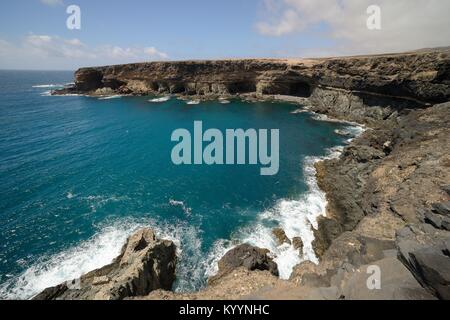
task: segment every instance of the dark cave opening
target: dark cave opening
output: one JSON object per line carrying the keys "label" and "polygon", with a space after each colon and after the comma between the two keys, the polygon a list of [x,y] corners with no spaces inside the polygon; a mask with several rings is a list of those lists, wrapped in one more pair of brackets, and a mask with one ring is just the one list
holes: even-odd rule
{"label": "dark cave opening", "polygon": [[311,87],[309,83],[302,81],[298,81],[300,82],[295,82],[289,85],[289,95],[308,98],[309,97],[310,97],[312,92]]}
{"label": "dark cave opening", "polygon": [[187,91],[185,85],[182,83],[175,83],[170,85],[170,93],[175,94],[179,94],[186,93]]}
{"label": "dark cave opening", "polygon": [[229,84],[228,85],[228,90],[230,94],[243,93],[248,93],[255,92],[256,90],[256,85],[254,82],[248,81],[241,81],[239,82],[233,82]]}

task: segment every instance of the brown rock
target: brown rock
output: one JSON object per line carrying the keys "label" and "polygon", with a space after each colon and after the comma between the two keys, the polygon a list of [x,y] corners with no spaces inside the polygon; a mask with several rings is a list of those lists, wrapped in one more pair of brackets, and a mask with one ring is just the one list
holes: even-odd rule
{"label": "brown rock", "polygon": [[209,284],[213,283],[225,275],[240,267],[245,267],[246,269],[251,271],[256,270],[262,270],[260,271],[268,270],[272,275],[278,276],[278,268],[276,263],[268,256],[269,250],[256,247],[246,244],[242,244],[229,251],[219,260],[218,264],[219,270],[217,275],[208,280]]}
{"label": "brown rock", "polygon": [[275,237],[277,241],[277,244],[280,245],[285,244],[283,243],[291,244],[291,240],[286,236],[285,231],[281,228],[274,228],[272,231],[272,232]]}
{"label": "brown rock", "polygon": [[71,285],[64,283],[55,287],[48,288],[33,298],[35,300],[119,300],[128,297],[145,295],[154,290],[159,289],[170,290],[175,279],[176,253],[176,246],[170,241],[157,239],[152,229],[145,228],[140,230],[129,237],[120,254],[112,263],[101,268],[90,272],[82,276]]}
{"label": "brown rock", "polygon": [[[426,102],[444,102],[450,100],[449,86],[441,81],[446,74],[448,67],[448,50],[431,50],[426,52],[416,52],[405,54],[400,54],[322,59],[294,59],[288,60],[278,59],[246,59],[207,61],[183,61],[140,63],[79,69],[76,73],[74,92],[88,93],[102,87],[123,91],[126,87],[134,94],[139,95],[155,93],[177,93],[193,95],[212,95],[253,93],[268,95],[288,95],[300,97],[312,97],[315,111],[343,116],[352,121],[364,121],[368,118],[382,120],[389,116],[388,109],[383,107],[392,103],[392,96],[400,99],[409,98],[408,107],[422,105]],[[351,93],[358,90],[357,96]],[[364,108],[370,104],[373,108]],[[331,92],[329,88],[339,91]]]}
{"label": "brown rock", "polygon": [[292,240],[292,244],[294,248],[294,249],[299,250],[299,254],[302,255],[303,253],[303,245],[304,247],[301,237],[294,237]]}

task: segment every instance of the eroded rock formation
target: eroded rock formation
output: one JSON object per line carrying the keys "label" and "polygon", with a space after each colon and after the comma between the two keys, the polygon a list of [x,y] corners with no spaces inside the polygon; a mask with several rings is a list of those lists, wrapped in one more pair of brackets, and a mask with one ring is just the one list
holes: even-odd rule
{"label": "eroded rock formation", "polygon": [[[448,50],[391,55],[325,59],[291,60],[260,59],[205,61],[153,62],[79,69],[75,74],[75,86],[66,91],[95,94],[96,89],[109,88],[119,93],[140,95],[162,93],[183,94],[204,96],[249,93],[287,95],[312,98],[319,103],[321,110],[346,116],[342,111],[345,105],[355,104],[354,108],[362,109],[360,104],[371,105],[393,104],[390,98],[395,97],[410,99],[409,105],[419,105],[449,101],[450,93],[448,89],[450,63]],[[353,92],[354,96],[347,96],[340,94],[323,94],[332,88]],[[334,111],[328,108],[338,105],[342,109]],[[382,109],[378,109],[375,113],[379,113]],[[342,101],[332,101],[338,99]]]}
{"label": "eroded rock formation", "polygon": [[119,256],[110,264],[86,274],[70,283],[65,283],[46,289],[32,299],[37,300],[119,300],[129,297],[145,295],[156,289],[170,290],[175,279],[176,255],[176,248],[173,242],[166,240],[158,240],[151,229],[143,229],[130,236],[123,248]]}
{"label": "eroded rock formation", "polygon": [[266,249],[263,249],[246,244],[242,244],[230,250],[219,260],[218,265],[219,270],[217,274],[208,280],[209,284],[211,284],[238,268],[243,267],[247,270],[251,271],[258,270],[263,271],[268,270],[273,276],[278,276],[278,269],[277,265],[268,254],[270,251]]}

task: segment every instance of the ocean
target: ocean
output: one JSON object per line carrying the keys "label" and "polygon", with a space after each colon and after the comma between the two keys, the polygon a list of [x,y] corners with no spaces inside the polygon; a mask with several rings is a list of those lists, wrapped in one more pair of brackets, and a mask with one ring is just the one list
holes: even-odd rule
{"label": "ocean", "polygon": [[[245,242],[270,249],[274,255],[282,278],[288,278],[293,266],[305,259],[317,261],[311,246],[316,218],[325,212],[326,198],[316,185],[314,162],[322,158],[336,156],[350,137],[339,134],[344,129],[355,136],[361,129],[344,123],[323,121],[311,113],[294,111],[300,106],[287,103],[249,102],[233,99],[227,104],[218,102],[187,103],[174,97],[150,102],[154,97],[115,97],[104,99],[81,96],[50,96],[49,91],[73,81],[73,72],[0,71],[0,299],[27,299],[47,287],[78,277],[82,274],[111,262],[131,233],[142,226],[154,227],[160,237],[174,240],[178,247],[177,279],[173,289],[182,292],[196,290],[204,286],[208,277],[216,272],[218,259],[233,246]],[[171,141],[171,133],[178,128],[192,129],[194,121],[202,121],[204,128],[233,129],[279,129],[280,136],[279,173],[273,176],[262,176],[257,165],[173,165],[170,152],[176,143]],[[270,231],[277,226],[284,228],[288,237],[301,236],[305,247],[302,257],[289,245],[278,246]]]}

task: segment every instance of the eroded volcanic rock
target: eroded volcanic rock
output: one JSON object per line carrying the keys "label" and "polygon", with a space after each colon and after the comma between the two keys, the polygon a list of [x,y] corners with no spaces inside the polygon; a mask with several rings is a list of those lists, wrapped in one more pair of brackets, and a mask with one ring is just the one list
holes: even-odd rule
{"label": "eroded volcanic rock", "polygon": [[291,241],[287,236],[285,232],[282,228],[274,228],[272,231],[272,233],[276,239],[278,245],[280,245],[285,244],[283,243],[291,244]]}
{"label": "eroded volcanic rock", "polygon": [[229,251],[218,261],[219,272],[208,280],[210,284],[216,281],[232,271],[241,267],[243,267],[250,271],[257,270],[263,271],[266,270],[278,277],[278,268],[276,263],[268,256],[269,250],[256,247],[246,244],[242,244]]}
{"label": "eroded volcanic rock", "polygon": [[260,95],[287,95],[301,97],[310,97],[316,111],[348,120],[364,122],[368,118],[383,120],[400,107],[417,108],[429,103],[436,103],[448,101],[450,97],[450,66],[449,49],[425,52],[415,52],[400,54],[322,59],[252,59],[208,61],[185,61],[140,63],[80,69],[75,73],[75,86],[70,89],[64,89],[59,93],[72,93],[95,94],[96,90],[103,88],[110,88],[119,94],[145,95],[150,94],[177,94],[207,96],[254,93]]}
{"label": "eroded volcanic rock", "polygon": [[396,243],[398,250],[399,259],[405,264],[415,277],[423,286],[428,288],[437,295],[440,299],[450,299],[450,252],[448,251],[450,242],[450,232],[426,227],[428,226],[423,224],[421,225],[409,225],[398,231],[396,237]]}
{"label": "eroded volcanic rock", "polygon": [[86,274],[68,284],[64,283],[52,288],[47,288],[32,299],[37,300],[119,300],[129,297],[145,295],[156,289],[170,290],[175,279],[176,255],[176,248],[173,242],[166,240],[158,240],[151,229],[145,228],[130,236],[121,251],[120,255],[110,264]]}

